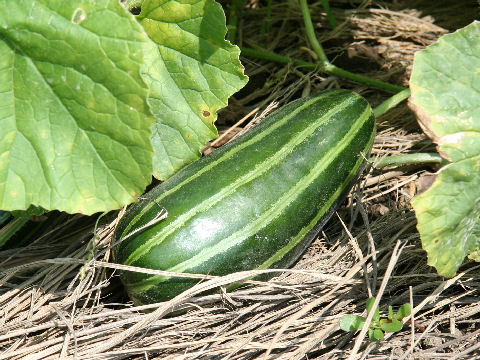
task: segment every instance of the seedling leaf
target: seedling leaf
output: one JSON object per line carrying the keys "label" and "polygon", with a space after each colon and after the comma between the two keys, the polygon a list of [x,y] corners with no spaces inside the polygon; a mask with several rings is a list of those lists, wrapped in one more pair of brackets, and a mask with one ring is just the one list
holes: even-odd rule
{"label": "seedling leaf", "polygon": [[169,177],[178,169],[200,157],[200,150],[206,142],[217,136],[217,130],[213,124],[217,117],[217,111],[226,106],[229,97],[244,86],[247,80],[239,59],[240,49],[224,40],[227,30],[223,11],[220,5],[213,0],[201,0],[193,2],[186,0],[169,1],[163,0],[145,0],[142,5],[141,12],[137,18],[149,36],[157,45],[152,54],[151,65],[144,73],[144,78],[150,87],[149,102],[151,109],[157,120],[153,128],[152,142],[154,149],[153,172],[155,177],[163,180]]}
{"label": "seedling leaf", "polygon": [[[367,300],[366,305],[367,312],[370,313],[372,310],[373,305],[375,301],[375,297],[372,297]],[[380,317],[378,305],[377,308],[376,307],[375,312],[372,319],[374,321],[378,321]]]}
{"label": "seedling leaf", "polygon": [[411,313],[411,307],[409,303],[405,303],[399,308],[395,316],[396,319],[400,320],[404,318],[409,316]]}
{"label": "seedling leaf", "polygon": [[391,306],[389,306],[388,309],[388,319],[392,320],[394,317],[393,307]]}
{"label": "seedling leaf", "polygon": [[381,329],[375,328],[376,329],[369,328],[368,333],[368,334],[370,341],[377,341],[383,339],[384,335],[384,333]]}
{"label": "seedling leaf", "polygon": [[384,332],[380,329],[374,329],[373,333],[374,337],[376,340],[380,340],[383,339],[384,335]]}
{"label": "seedling leaf", "polygon": [[140,75],[145,47],[151,42],[135,19],[122,8],[118,1],[55,0],[0,0],[0,139],[0,210],[24,210],[33,205],[49,210],[56,209],[71,213],[90,214],[119,208],[134,201],[151,181],[152,166],[151,127],[153,120],[147,102],[147,88]]}
{"label": "seedling leaf", "polygon": [[368,331],[368,336],[370,341],[376,341],[375,337],[374,336],[374,330],[371,328],[369,328]]}
{"label": "seedling leaf", "polygon": [[361,316],[349,314],[342,316],[342,318],[340,318],[340,328],[343,330],[348,332],[362,329],[363,326],[365,322],[365,318]]}
{"label": "seedling leaf", "polygon": [[394,319],[390,322],[388,322],[381,325],[381,329],[386,332],[396,332],[400,331],[403,327],[403,323],[396,319]]}
{"label": "seedling leaf", "polygon": [[429,265],[434,266],[439,274],[448,277],[454,276],[466,256],[471,255],[474,259],[480,248],[480,114],[478,110],[480,102],[480,28],[480,22],[476,21],[452,34],[444,35],[434,44],[416,54],[410,83],[411,95],[410,103],[417,115],[420,124],[426,133],[437,144],[439,153],[451,163],[441,169],[433,185],[424,193],[414,198],[412,202],[416,215],[423,248],[427,251]]}

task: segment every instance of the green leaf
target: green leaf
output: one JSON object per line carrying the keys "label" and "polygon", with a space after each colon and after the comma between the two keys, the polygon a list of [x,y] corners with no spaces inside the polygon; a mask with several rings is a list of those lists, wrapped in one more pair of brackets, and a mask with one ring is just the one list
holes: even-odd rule
{"label": "green leaf", "polygon": [[478,111],[480,103],[480,29],[480,22],[476,21],[464,28],[440,38],[437,43],[416,54],[410,84],[412,96],[410,102],[417,115],[420,125],[438,146],[440,155],[451,162],[440,170],[434,184],[424,193],[414,198],[412,202],[416,214],[423,247],[427,252],[429,265],[434,266],[440,275],[450,277],[454,275],[464,260],[465,256],[478,250],[480,246],[480,112]]}
{"label": "green leaf", "polygon": [[393,307],[391,306],[389,306],[388,309],[388,319],[392,320],[394,317]]}
{"label": "green leaf", "polygon": [[28,209],[24,210],[16,210],[11,212],[13,216],[18,217],[23,217],[40,216],[42,215],[46,212],[44,208],[34,206],[30,206]]}
{"label": "green leaf", "polygon": [[480,262],[480,249],[477,249],[473,251],[468,254],[468,257],[473,260],[477,262]]}
{"label": "green leaf", "polygon": [[[370,313],[372,310],[373,305],[375,301],[375,297],[372,297],[367,300],[366,305],[367,312]],[[375,312],[372,319],[374,321],[378,321],[380,318],[379,312],[379,308],[377,305],[377,309],[376,307]]]}
{"label": "green leaf", "polygon": [[386,332],[396,332],[400,331],[403,327],[403,323],[396,319],[394,319],[390,322],[389,322],[382,324],[381,329]]}
{"label": "green leaf", "polygon": [[383,339],[384,335],[384,334],[382,330],[377,328],[375,329],[370,328],[369,327],[368,334],[370,341],[377,341]]}
{"label": "green leaf", "polygon": [[374,329],[373,332],[373,337],[374,337],[376,341],[383,339],[384,335],[384,332],[380,329]]}
{"label": "green leaf", "polygon": [[153,41],[157,44],[157,53],[152,56],[152,66],[143,74],[150,87],[149,103],[157,121],[153,129],[152,143],[154,148],[154,176],[160,179],[166,179],[177,170],[200,157],[200,150],[206,142],[217,136],[217,130],[213,124],[216,119],[218,110],[226,106],[229,97],[244,86],[247,80],[239,60],[239,49],[225,40],[226,31],[225,18],[221,5],[212,0],[199,0],[193,2],[189,0],[145,0],[141,12],[137,18]]}
{"label": "green leaf", "polygon": [[365,318],[361,316],[348,314],[343,316],[340,319],[340,328],[343,330],[348,332],[362,329],[363,326],[365,322]]}
{"label": "green leaf", "polygon": [[147,88],[140,75],[143,54],[150,41],[139,24],[116,1],[70,0],[63,1],[45,0],[0,0],[0,60],[0,192],[0,208],[4,210],[26,210],[31,204],[48,210],[57,209],[72,213],[78,212],[88,214],[115,209],[134,201],[151,181],[152,166],[151,127],[153,120],[147,102]]}
{"label": "green leaf", "polygon": [[411,313],[411,307],[409,303],[405,303],[399,308],[395,316],[396,319],[400,320],[404,318],[409,316]]}

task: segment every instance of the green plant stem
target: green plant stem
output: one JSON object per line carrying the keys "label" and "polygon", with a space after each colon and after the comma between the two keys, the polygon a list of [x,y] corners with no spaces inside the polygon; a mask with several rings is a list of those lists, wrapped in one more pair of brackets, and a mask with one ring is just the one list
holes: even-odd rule
{"label": "green plant stem", "polygon": [[307,2],[307,0],[300,0],[300,4],[301,10],[304,20],[306,30],[306,34],[311,46],[317,55],[323,68],[331,64],[330,63],[321,45],[318,41],[316,37]]}
{"label": "green plant stem", "polygon": [[355,74],[339,68],[334,65],[329,63],[326,68],[321,65],[306,61],[293,59],[289,57],[266,51],[267,50],[254,49],[246,47],[242,47],[241,50],[242,55],[250,57],[258,58],[278,63],[285,64],[291,63],[296,67],[300,67],[312,70],[316,68],[330,74],[362,83],[391,92],[396,93],[405,90],[405,88],[367,77],[357,74]]}
{"label": "green plant stem", "polygon": [[309,69],[314,69],[319,67],[319,65],[314,63],[293,59],[289,57],[270,52],[264,50],[254,49],[246,47],[241,47],[241,54],[245,56],[257,58],[266,60],[282,64],[292,64],[296,67],[301,67]]}
{"label": "green plant stem", "polygon": [[[318,57],[319,70],[329,74],[338,76],[347,79],[395,93],[399,92],[406,89],[400,86],[394,85],[378,80],[374,79],[345,70],[331,64],[317,39],[306,0],[300,0],[300,6],[305,24],[305,29],[307,36],[309,42]],[[292,62],[296,65],[310,68],[314,68],[314,65],[305,61],[293,60],[287,57],[264,51],[244,48],[242,50],[244,55],[257,57],[272,61],[283,63],[283,64]]]}
{"label": "green plant stem", "polygon": [[407,88],[403,90],[392,96],[383,102],[373,110],[375,117],[378,117],[382,115],[399,104],[401,102],[406,99],[410,96],[410,90],[411,89]]}
{"label": "green plant stem", "polygon": [[448,164],[448,161],[442,158],[439,154],[435,153],[412,153],[410,154],[406,154],[391,156],[386,157],[382,159],[374,165],[376,168],[380,168],[388,166],[395,166],[416,165],[420,165],[429,163],[432,164],[437,164],[441,166]]}
{"label": "green plant stem", "polygon": [[329,63],[323,70],[327,73],[333,75],[343,78],[355,81],[356,82],[361,83],[393,93],[397,93],[405,90],[405,88],[400,86],[395,85],[379,80],[358,74],[356,74],[340,68],[334,65]]}

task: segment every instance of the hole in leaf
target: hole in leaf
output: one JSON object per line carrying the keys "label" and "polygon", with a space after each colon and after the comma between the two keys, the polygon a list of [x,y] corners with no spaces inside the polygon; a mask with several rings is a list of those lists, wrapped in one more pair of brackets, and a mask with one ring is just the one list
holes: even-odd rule
{"label": "hole in leaf", "polygon": [[139,6],[137,7],[135,7],[130,10],[130,12],[134,15],[139,15],[141,12],[141,7]]}
{"label": "hole in leaf", "polygon": [[87,17],[85,10],[82,8],[77,8],[72,15],[71,22],[76,25],[78,25],[86,19]]}

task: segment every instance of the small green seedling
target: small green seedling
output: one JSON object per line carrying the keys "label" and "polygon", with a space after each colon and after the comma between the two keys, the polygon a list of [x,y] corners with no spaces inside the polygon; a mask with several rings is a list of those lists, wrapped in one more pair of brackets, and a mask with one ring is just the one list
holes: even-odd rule
{"label": "small green seedling", "polygon": [[[391,305],[388,309],[388,318],[380,318],[379,308],[377,306],[368,330],[369,339],[372,341],[377,341],[383,338],[385,332],[397,332],[401,330],[403,326],[401,320],[411,314],[410,303],[404,303],[395,314]],[[340,328],[345,331],[350,331],[361,330],[365,322],[366,318],[361,316],[348,314],[340,318]],[[367,300],[366,305],[367,312],[370,313],[376,298],[372,297]]]}

